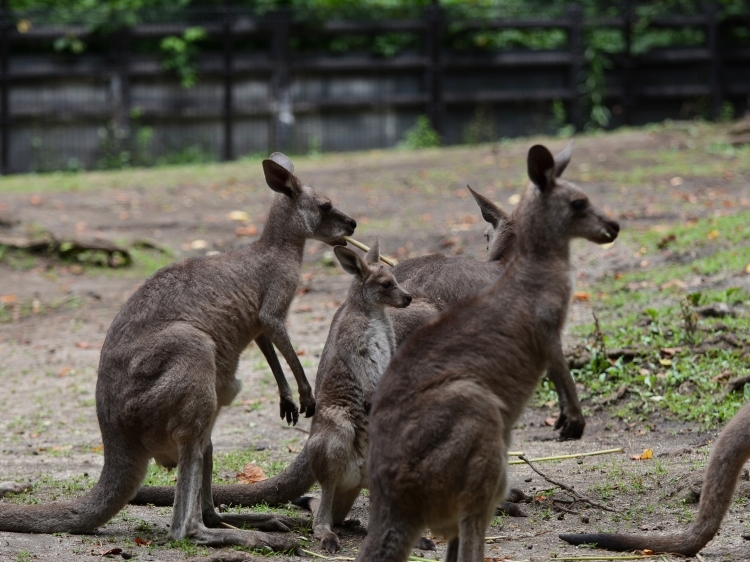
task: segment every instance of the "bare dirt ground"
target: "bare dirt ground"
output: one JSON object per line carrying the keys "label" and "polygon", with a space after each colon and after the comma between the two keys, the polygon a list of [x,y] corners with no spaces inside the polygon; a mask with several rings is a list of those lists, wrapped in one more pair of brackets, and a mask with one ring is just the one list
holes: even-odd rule
{"label": "bare dirt ground", "polygon": [[[81,493],[75,485],[90,486],[102,468],[101,439],[95,415],[94,392],[99,352],[109,324],[123,303],[150,271],[141,258],[131,269],[108,270],[37,257],[23,262],[0,260],[0,290],[8,316],[0,326],[0,479],[32,483],[33,491],[1,501],[41,502]],[[700,432],[696,424],[667,421],[654,414],[648,431],[613,417],[610,411],[586,404],[588,419],[585,435],[580,441],[558,442],[547,420],[556,414],[556,405],[527,410],[514,433],[514,448],[534,457],[624,447],[624,454],[537,464],[540,470],[615,511],[610,512],[582,504],[556,504],[551,499],[567,497],[552,485],[523,465],[510,467],[511,483],[537,499],[523,506],[528,518],[497,518],[488,532],[487,559],[544,560],[554,556],[602,553],[568,546],[557,538],[557,533],[608,530],[677,531],[694,516],[695,506],[681,501],[700,476],[715,432]],[[510,210],[513,195],[524,185],[525,154],[530,142],[418,152],[381,152],[330,156],[296,161],[299,177],[329,195],[360,223],[355,237],[367,244],[380,234],[382,251],[401,259],[435,251],[482,257],[484,224],[464,185],[468,184]],[[226,251],[251,242],[254,236],[237,236],[236,228],[261,227],[271,198],[257,161],[204,168],[135,172],[121,180],[117,175],[93,174],[76,190],[35,192],[33,175],[28,177],[28,189],[0,194],[0,212],[23,223],[5,231],[19,234],[29,224],[39,224],[59,236],[99,236],[128,245],[142,239],[171,250],[175,259],[211,250]],[[690,170],[663,168],[663,174],[640,181],[632,172],[649,152],[671,147],[678,151],[686,136],[685,130],[636,131],[579,139],[569,176],[585,188],[591,199],[620,219],[624,230],[750,209],[750,177],[725,172],[722,164],[691,180]],[[140,560],[179,560],[217,552],[164,544],[171,508],[129,506],[96,534],[83,536],[0,533],[0,560],[80,560],[118,547]],[[237,401],[223,412],[214,431],[215,453],[264,448],[265,460],[289,461],[305,440],[309,419],[290,429],[278,419],[275,387],[259,351],[252,347],[243,354],[237,375],[245,385]],[[289,332],[311,380],[314,376],[332,315],[344,296],[350,278],[335,264],[327,265],[329,247],[313,241],[307,247],[300,289],[288,315]],[[744,535],[750,522],[746,509],[750,485],[742,481],[737,500],[724,521],[719,535],[701,553],[706,561],[750,559]],[[606,273],[640,267],[632,249],[624,240],[608,250],[582,244],[574,246],[579,282],[584,287]],[[340,529],[344,547],[340,555],[354,556],[367,524],[367,496],[362,496],[351,515],[363,524]],[[589,320],[591,302],[574,302],[570,324]],[[630,456],[652,447],[655,459],[634,462]],[[136,546],[134,540],[148,532],[155,542],[149,547]],[[170,260],[151,250],[140,254],[158,264]],[[229,212],[247,211],[247,222],[229,220]],[[553,150],[563,149],[564,141],[545,139]],[[309,536],[308,548],[320,553],[317,542]],[[676,190],[672,177],[685,178]],[[414,553],[432,559],[435,553]],[[747,277],[735,281],[747,287]],[[438,556],[446,545],[438,541]]]}

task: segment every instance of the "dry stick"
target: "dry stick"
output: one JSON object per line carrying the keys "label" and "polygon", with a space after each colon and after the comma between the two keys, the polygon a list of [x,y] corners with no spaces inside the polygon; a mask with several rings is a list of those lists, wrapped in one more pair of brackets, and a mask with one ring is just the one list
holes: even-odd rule
{"label": "dry stick", "polygon": [[554,560],[642,560],[645,558],[654,558],[649,554],[627,554],[624,556],[557,556]]}
{"label": "dry stick", "polygon": [[555,481],[542,473],[535,467],[531,464],[530,460],[521,455],[520,459],[524,461],[531,469],[547,481],[561,488],[568,492],[580,501],[582,501],[591,505],[610,512],[617,513],[617,511],[613,509],[588,499],[580,494],[571,487]]}
{"label": "dry stick", "polygon": [[[557,460],[572,459],[582,457],[616,453],[623,452],[624,448],[616,448],[597,451],[580,453],[565,455],[561,455],[528,459],[530,462],[537,462]],[[521,460],[512,460],[507,463],[510,465],[515,465],[524,464],[525,461]],[[520,458],[524,457],[523,453],[515,455],[509,453],[509,456],[517,456]]]}
{"label": "dry stick", "polygon": [[[363,251],[367,252],[371,249],[364,244],[359,242],[348,236],[343,236],[344,240],[349,243]],[[392,267],[396,265],[394,261],[381,255],[379,255],[380,260]]]}

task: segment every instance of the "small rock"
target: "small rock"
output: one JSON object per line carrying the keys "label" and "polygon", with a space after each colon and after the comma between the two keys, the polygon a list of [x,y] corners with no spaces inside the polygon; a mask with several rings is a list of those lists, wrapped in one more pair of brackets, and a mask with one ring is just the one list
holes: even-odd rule
{"label": "small rock", "polygon": [[124,551],[121,553],[121,557],[126,560],[128,560],[132,558],[132,554]]}
{"label": "small rock", "polygon": [[591,521],[587,515],[581,515],[581,517],[580,518],[582,523],[587,524]]}
{"label": "small rock", "polygon": [[726,303],[721,302],[717,303],[713,303],[696,309],[697,314],[702,317],[722,318],[728,316],[735,316],[735,312]]}

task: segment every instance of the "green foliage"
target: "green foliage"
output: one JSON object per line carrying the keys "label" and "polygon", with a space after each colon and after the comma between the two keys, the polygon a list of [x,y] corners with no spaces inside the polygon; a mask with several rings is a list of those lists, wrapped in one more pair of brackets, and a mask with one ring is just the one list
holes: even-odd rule
{"label": "green foliage", "polygon": [[463,134],[463,142],[466,144],[476,144],[496,141],[498,137],[495,117],[493,112],[491,106],[480,105],[476,109],[474,118],[465,126]]}
{"label": "green foliage", "polygon": [[429,118],[425,115],[418,116],[414,125],[405,132],[404,139],[399,143],[399,147],[409,149],[420,149],[437,147],[441,145],[441,140],[440,136],[431,125]]}
{"label": "green foliage", "polygon": [[174,36],[169,36],[162,39],[160,46],[164,54],[163,67],[168,70],[174,70],[180,78],[181,84],[184,88],[190,88],[196,84],[198,78],[198,74],[195,62],[195,58],[198,50],[197,43],[203,40],[208,36],[202,27],[188,27],[183,33],[182,37]]}

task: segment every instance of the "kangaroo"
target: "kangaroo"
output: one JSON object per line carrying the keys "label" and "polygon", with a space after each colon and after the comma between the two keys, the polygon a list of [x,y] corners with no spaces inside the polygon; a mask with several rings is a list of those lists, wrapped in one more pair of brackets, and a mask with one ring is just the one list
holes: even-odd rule
{"label": "kangaroo", "polygon": [[513,426],[560,345],[560,338],[572,292],[569,242],[576,237],[599,243],[612,242],[619,232],[619,225],[593,206],[578,187],[556,176],[554,158],[546,148],[537,144],[529,150],[527,162],[531,184],[525,191],[516,213],[518,249],[502,277],[490,287],[452,307],[421,328],[399,348],[376,389],[371,406],[368,467],[371,510],[368,534],[357,557],[359,561],[405,561],[416,538],[426,526],[448,540],[446,562],[482,562],[484,551],[484,533],[498,503],[507,493],[507,453]]}
{"label": "kangaroo", "polygon": [[406,308],[413,299],[396,281],[392,274],[379,263],[379,245],[377,241],[363,259],[347,248],[337,246],[334,251],[344,270],[354,276],[342,312],[332,323],[327,344],[322,352],[318,378],[322,380],[317,396],[317,412],[313,420],[309,439],[305,446],[312,474],[321,487],[322,496],[314,517],[313,529],[323,548],[332,553],[340,549],[339,539],[331,529],[332,525],[341,523],[349,512],[361,489],[366,486],[367,431],[369,406],[372,394],[396,347],[392,324],[385,312],[386,307]]}
{"label": "kangaroo", "polygon": [[634,535],[599,533],[593,534],[560,534],[560,538],[574,545],[585,544],[594,544],[607,550],[624,551],[649,549],[657,553],[676,553],[691,557],[700,551],[716,534],[723,518],[731,504],[735,488],[744,464],[750,457],[750,404],[746,404],[732,419],[722,431],[713,446],[705,472],[705,478],[701,493],[697,518],[685,532],[671,535]]}
{"label": "kangaroo", "polygon": [[[479,207],[484,220],[489,223],[485,234],[488,244],[487,262],[459,256],[446,256],[442,254],[432,254],[403,261],[394,267],[394,276],[416,299],[423,298],[436,305],[443,307],[473,295],[493,283],[504,273],[510,260],[517,253],[518,245],[517,229],[515,224],[516,213],[509,215],[492,201],[468,187]],[[560,411],[553,429],[560,430],[560,437],[564,439],[579,439],[583,434],[585,422],[575,386],[561,346],[560,347],[555,349],[547,373],[557,391]],[[413,328],[413,319],[406,311],[392,310],[391,315],[396,333],[410,335]],[[559,179],[571,161],[573,146],[572,140],[564,150],[555,156],[554,176]],[[397,340],[399,345],[404,340]]]}
{"label": "kangaroo", "polygon": [[[104,465],[99,482],[84,496],[69,503],[39,506],[9,505],[0,506],[0,530],[39,533],[65,532],[82,533],[92,531],[113,517],[135,494],[145,476],[150,457],[164,467],[179,467],[169,539],[189,538],[200,544],[216,546],[239,545],[286,550],[295,546],[293,541],[263,533],[216,527],[248,523],[267,530],[289,530],[295,519],[253,514],[243,515],[217,514],[211,500],[212,451],[211,431],[221,408],[229,404],[242,387],[235,375],[241,351],[255,338],[274,369],[281,371],[272,346],[276,345],[291,367],[299,386],[301,409],[308,416],[313,414],[316,402],[285,330],[284,320],[297,287],[305,240],[312,237],[332,245],[345,243],[342,237],[353,233],[357,222],[333,206],[328,198],[301,183],[293,173],[293,164],[284,154],[276,153],[262,163],[266,182],[276,194],[260,239],[247,248],[236,252],[188,259],[165,267],[146,280],[127,301],[110,325],[101,353],[96,390],[97,414],[104,446]],[[296,408],[283,374],[277,380],[280,389],[282,417],[295,415]]]}

